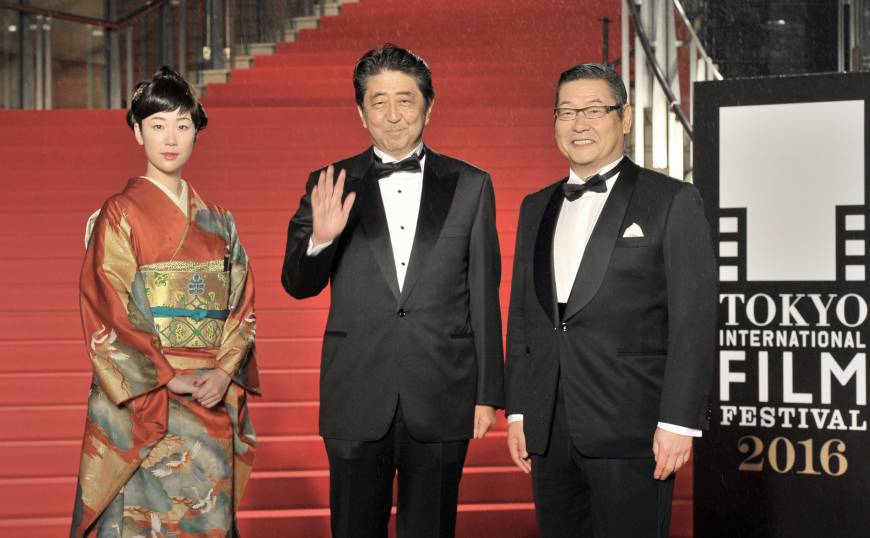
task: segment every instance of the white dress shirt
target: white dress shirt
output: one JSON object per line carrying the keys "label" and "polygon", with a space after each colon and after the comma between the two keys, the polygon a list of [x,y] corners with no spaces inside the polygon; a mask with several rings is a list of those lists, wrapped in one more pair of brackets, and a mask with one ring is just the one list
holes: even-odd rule
{"label": "white dress shirt", "polygon": [[[584,191],[580,197],[573,201],[565,199],[558,217],[555,229],[553,247],[554,276],[558,303],[567,303],[589,239],[606,201],[619,175],[618,173],[604,182],[607,188],[606,192]],[[583,184],[587,179],[581,179],[572,169],[569,174],[568,183]],[[603,174],[614,168],[620,162],[619,160],[600,169],[598,173]]]}
{"label": "white dress shirt", "polygon": [[[559,303],[567,303],[588,242],[607,199],[619,177],[618,173],[606,180],[607,191],[602,193],[591,191],[586,191],[574,201],[564,200],[555,227],[553,248],[554,256],[553,265],[557,299]],[[702,431],[667,423],[659,422],[657,427],[671,432],[694,437],[701,437]],[[570,169],[568,183],[583,184],[588,178],[582,179]],[[599,169],[597,174],[605,174],[619,164],[621,158]],[[523,414],[513,414],[508,417],[508,422],[523,420]]]}
{"label": "white dress shirt", "polygon": [[[386,216],[388,230],[394,258],[399,289],[402,289],[414,241],[420,205],[426,156],[420,160],[421,172],[399,171],[380,179],[378,184]],[[422,141],[416,148],[400,159],[393,158],[375,147],[374,152],[384,163],[397,162],[420,152],[423,146]],[[315,246],[310,238],[306,255],[315,256],[332,243],[331,241]]]}

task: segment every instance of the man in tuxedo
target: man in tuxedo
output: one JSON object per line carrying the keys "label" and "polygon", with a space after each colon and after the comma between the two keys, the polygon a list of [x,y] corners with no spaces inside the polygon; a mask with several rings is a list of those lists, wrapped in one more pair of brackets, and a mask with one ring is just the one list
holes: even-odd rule
{"label": "man in tuxedo", "polygon": [[398,479],[397,526],[398,537],[453,537],[459,484],[469,438],[482,438],[495,422],[495,409],[503,406],[503,355],[499,304],[500,260],[491,177],[486,172],[430,149],[421,140],[432,113],[434,98],[430,69],[419,56],[391,44],[365,53],[355,67],[354,82],[359,115],[374,144],[362,153],[311,173],[298,210],[290,222],[282,276],[284,290],[297,299],[315,296],[331,283],[331,301],[322,349],[320,425],[330,464],[330,502],[333,537],[386,537],[395,475]]}
{"label": "man in tuxedo", "polygon": [[627,538],[663,537],[668,534],[674,475],[690,457],[693,438],[708,424],[708,398],[715,361],[716,270],[709,229],[696,187],[639,167],[624,156],[624,135],[630,131],[632,115],[621,78],[609,67],[583,63],[564,72],[559,79],[554,115],[556,144],[570,166],[569,176],[525,198],[520,211],[508,321],[506,382],[509,450],[516,465],[531,473],[538,525],[542,538],[566,537]]}

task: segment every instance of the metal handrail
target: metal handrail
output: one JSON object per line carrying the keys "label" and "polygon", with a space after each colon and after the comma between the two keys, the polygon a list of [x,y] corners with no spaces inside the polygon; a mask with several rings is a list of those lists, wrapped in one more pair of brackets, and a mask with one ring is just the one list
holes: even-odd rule
{"label": "metal handrail", "polygon": [[117,22],[108,20],[84,16],[55,10],[18,5],[5,2],[0,2],[0,9],[5,9],[27,14],[49,17],[55,19],[68,21],[115,30],[119,30],[127,28],[139,17],[148,13],[164,4],[167,0],[155,0],[135,10],[129,14],[119,19]]}
{"label": "metal handrail", "polygon": [[[13,75],[2,74],[0,93],[3,107],[33,108],[39,110],[52,108],[52,34],[52,26],[62,21],[75,32],[86,31],[88,97],[87,106],[93,108],[96,84],[102,84],[101,105],[117,109],[123,102],[122,95],[132,92],[134,70],[139,63],[144,71],[154,59],[159,64],[173,65],[183,76],[192,77],[186,68],[191,60],[196,72],[194,81],[204,84],[207,77],[225,77],[242,51],[238,46],[285,41],[294,37],[286,23],[301,14],[298,9],[290,11],[287,0],[260,0],[245,2],[217,0],[141,0],[119,14],[116,2],[108,2],[104,11],[92,13],[74,13],[72,9],[20,5],[14,0],[0,0],[0,15],[21,18],[21,24],[10,25],[9,33],[16,32],[21,36],[12,46]],[[296,8],[308,6],[314,15],[328,7],[328,0],[295,0]],[[243,15],[257,9],[256,27],[252,29],[252,21]],[[102,80],[97,82],[94,68],[103,70]],[[186,22],[189,16],[198,21],[190,26]],[[9,82],[12,76],[17,76],[15,88]],[[102,63],[95,59],[95,54],[102,54]],[[172,21],[178,19],[177,35]],[[251,65],[249,56],[241,65]],[[103,42],[93,45],[95,36]],[[140,34],[137,43],[132,36]],[[195,38],[188,40],[188,31]]]}
{"label": "metal handrail", "polygon": [[718,80],[723,80],[723,77],[713,63],[712,59],[706,51],[700,39],[696,33],[690,21],[680,0],[671,0],[676,10],[679,14],[684,24],[687,29],[692,40],[695,44],[706,63],[711,71],[713,76]]}
{"label": "metal handrail", "polygon": [[654,75],[666,96],[669,103],[669,107],[673,110],[690,140],[694,142],[693,128],[689,120],[669,85],[662,69],[657,62],[647,35],[643,28],[641,21],[640,14],[635,0],[629,0],[625,3],[630,7],[634,21],[636,33],[640,41],[648,62],[652,68]]}

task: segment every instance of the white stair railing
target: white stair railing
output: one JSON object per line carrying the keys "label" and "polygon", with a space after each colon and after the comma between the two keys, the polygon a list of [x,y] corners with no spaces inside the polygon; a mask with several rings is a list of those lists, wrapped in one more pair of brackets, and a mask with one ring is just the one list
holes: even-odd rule
{"label": "white stair railing", "polygon": [[[659,169],[674,177],[684,179],[691,178],[691,162],[693,85],[695,81],[721,79],[721,75],[700,41],[679,0],[623,0],[622,21],[622,72],[626,88],[630,87],[630,52],[632,19],[635,37],[634,74],[634,125],[633,132],[634,160],[640,165]],[[689,115],[682,105],[678,49],[688,46],[689,52]],[[686,28],[687,43],[677,37],[678,23]],[[689,157],[689,174],[685,169],[687,150]],[[648,147],[652,162],[645,162]],[[647,125],[651,139],[647,139]]]}

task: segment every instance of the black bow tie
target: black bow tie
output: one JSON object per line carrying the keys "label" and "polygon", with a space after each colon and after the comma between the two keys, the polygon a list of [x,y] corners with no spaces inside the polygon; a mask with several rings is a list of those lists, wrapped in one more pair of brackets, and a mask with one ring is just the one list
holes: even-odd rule
{"label": "black bow tie", "polygon": [[584,183],[580,184],[567,182],[563,183],[562,187],[564,196],[568,201],[574,201],[581,197],[584,192],[589,191],[603,193],[607,191],[607,187],[604,178],[600,175],[596,174],[587,179]]}
{"label": "black bow tie", "polygon": [[603,174],[596,174],[590,177],[582,184],[572,183],[566,181],[562,184],[562,188],[564,196],[568,201],[574,201],[581,197],[584,192],[589,191],[603,193],[607,192],[607,187],[605,182],[620,171],[622,162],[609,171]]}
{"label": "black bow tie", "polygon": [[397,162],[384,163],[376,154],[373,162],[375,177],[379,180],[389,176],[397,172],[421,172],[422,170],[420,161],[425,154],[425,148],[418,153]]}

